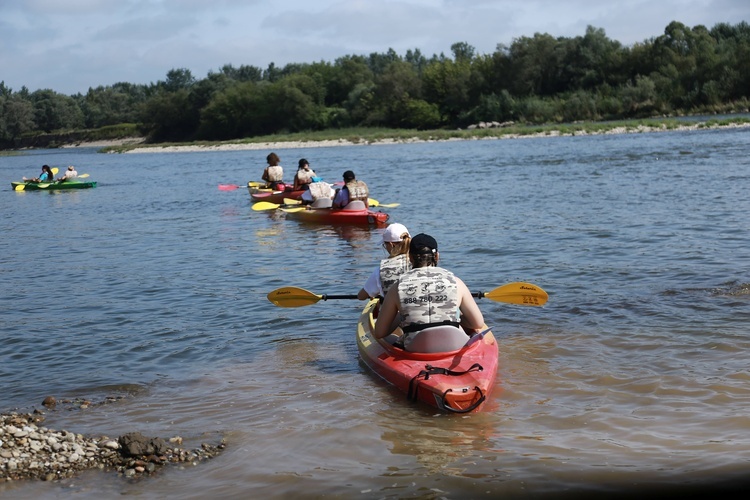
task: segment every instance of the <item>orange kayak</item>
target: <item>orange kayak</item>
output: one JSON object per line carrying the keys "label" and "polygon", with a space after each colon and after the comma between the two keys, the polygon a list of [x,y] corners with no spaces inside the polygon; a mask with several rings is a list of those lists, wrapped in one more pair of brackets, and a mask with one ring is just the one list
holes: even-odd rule
{"label": "orange kayak", "polygon": [[408,352],[392,345],[395,335],[377,341],[373,335],[375,322],[374,313],[378,304],[378,300],[370,300],[361,314],[357,329],[357,343],[361,360],[376,374],[408,395],[410,401],[419,401],[450,413],[466,413],[479,411],[494,387],[498,366],[499,353],[495,337],[489,329],[469,341],[466,346],[454,351],[437,353],[418,353]]}

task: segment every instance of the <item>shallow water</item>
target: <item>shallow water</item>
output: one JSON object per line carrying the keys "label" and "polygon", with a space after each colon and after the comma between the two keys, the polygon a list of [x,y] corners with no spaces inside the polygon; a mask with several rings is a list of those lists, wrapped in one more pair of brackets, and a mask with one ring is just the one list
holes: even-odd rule
{"label": "shallow water", "polygon": [[[381,203],[402,203],[387,212],[413,232],[430,232],[440,243],[441,263],[461,276],[473,292],[520,280],[538,284],[551,295],[545,308],[524,308],[482,300],[479,304],[500,342],[501,356],[496,389],[482,413],[465,416],[444,415],[406,402],[404,396],[381,383],[358,361],[353,331],[362,303],[350,300],[328,301],[301,309],[275,309],[264,296],[278,286],[300,286],[319,294],[354,294],[382,255],[379,229],[316,227],[285,219],[284,214],[252,211],[248,191],[219,192],[217,185],[258,179],[268,151],[102,155],[91,149],[44,150],[0,159],[0,171],[7,187],[0,196],[3,213],[0,270],[4,293],[0,321],[1,411],[38,409],[46,395],[100,401],[112,394],[128,396],[118,402],[74,411],[46,410],[48,427],[115,436],[136,430],[157,437],[183,436],[189,446],[226,437],[229,448],[218,458],[190,469],[167,469],[151,479],[129,482],[111,473],[93,472],[59,483],[26,482],[0,485],[0,494],[20,498],[52,498],[73,493],[82,498],[120,495],[198,498],[208,493],[232,497],[454,498],[655,491],[690,492],[747,477],[750,470],[750,373],[746,356],[750,315],[748,208],[750,129],[277,150],[290,176],[302,156],[329,182],[352,168]],[[72,163],[99,183],[96,189],[71,192],[12,192],[9,182],[36,173],[44,162],[60,168]]]}

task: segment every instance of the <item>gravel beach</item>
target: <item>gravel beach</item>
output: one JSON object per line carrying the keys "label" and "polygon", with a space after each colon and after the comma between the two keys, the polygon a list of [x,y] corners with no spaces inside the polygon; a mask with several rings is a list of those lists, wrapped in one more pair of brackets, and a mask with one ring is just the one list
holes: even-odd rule
{"label": "gravel beach", "polygon": [[[66,430],[53,430],[42,425],[45,419],[43,411],[35,410],[31,413],[19,413],[11,412],[0,415],[0,481],[37,480],[52,481],[73,477],[83,470],[94,469],[112,472],[125,477],[136,478],[154,474],[167,465],[196,465],[221,453],[227,445],[222,437],[217,443],[202,443],[200,448],[189,450],[180,447],[183,441],[178,435],[170,438],[148,437],[134,431],[115,438],[104,436],[87,436]],[[63,401],[71,406],[83,411],[92,405],[87,401]],[[47,398],[44,406],[53,407],[57,404],[53,398]],[[114,402],[119,398],[109,398],[100,404]]]}

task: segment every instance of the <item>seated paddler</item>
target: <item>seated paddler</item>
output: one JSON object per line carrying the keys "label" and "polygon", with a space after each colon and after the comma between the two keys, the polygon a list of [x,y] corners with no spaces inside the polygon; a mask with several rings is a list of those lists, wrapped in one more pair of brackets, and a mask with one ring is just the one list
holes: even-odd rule
{"label": "seated paddler", "polygon": [[392,322],[400,314],[400,327],[403,332],[403,345],[405,350],[415,352],[441,352],[459,349],[468,341],[470,335],[484,328],[484,318],[471,293],[462,280],[449,271],[438,266],[439,257],[437,241],[427,234],[420,233],[411,239],[409,253],[412,269],[401,275],[398,281],[388,290],[380,309],[375,327],[374,336],[380,340],[392,333]]}

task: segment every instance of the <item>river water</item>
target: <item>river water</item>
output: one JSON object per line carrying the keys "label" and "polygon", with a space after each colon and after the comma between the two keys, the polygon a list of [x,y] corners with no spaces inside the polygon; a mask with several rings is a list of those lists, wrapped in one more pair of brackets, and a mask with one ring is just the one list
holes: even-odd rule
{"label": "river water", "polygon": [[[133,481],[95,470],[62,482],[19,482],[0,485],[0,495],[16,498],[95,498],[119,496],[202,498],[208,494],[229,498],[483,498],[625,493],[714,491],[750,477],[750,294],[750,127],[680,132],[425,143],[277,150],[290,178],[301,156],[326,180],[337,181],[344,170],[353,169],[379,202],[402,204],[387,211],[412,231],[432,234],[439,241],[442,265],[462,277],[472,291],[486,291],[510,281],[531,281],[551,296],[544,308],[527,308],[488,301],[478,303],[500,342],[498,384],[483,412],[466,416],[446,415],[406,402],[404,395],[379,382],[359,361],[353,334],[362,303],[355,300],[322,301],[306,308],[282,309],[270,305],[265,294],[281,286],[300,286],[319,294],[355,294],[382,255],[379,229],[307,226],[275,212],[254,212],[246,189],[219,191],[217,185],[258,180],[269,150],[105,155],[88,148],[31,151],[0,159],[2,222],[0,265],[3,293],[0,315],[0,411],[42,409],[49,428],[115,437],[133,431],[164,438],[182,436],[187,448],[226,438],[227,450],[217,458],[190,468],[167,468],[154,477]],[[99,183],[96,189],[62,192],[13,192],[9,182],[37,173],[44,162],[62,169],[70,163]],[[88,410],[44,409],[40,403],[47,396],[95,402]],[[100,404],[107,396],[122,396],[116,403]]]}

